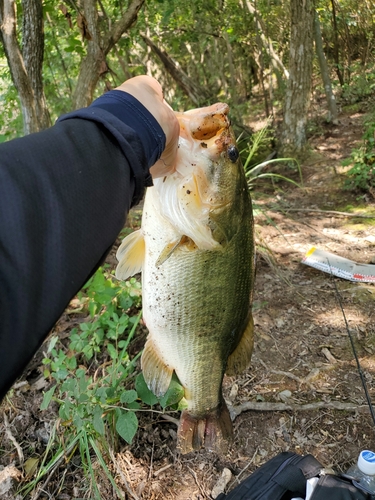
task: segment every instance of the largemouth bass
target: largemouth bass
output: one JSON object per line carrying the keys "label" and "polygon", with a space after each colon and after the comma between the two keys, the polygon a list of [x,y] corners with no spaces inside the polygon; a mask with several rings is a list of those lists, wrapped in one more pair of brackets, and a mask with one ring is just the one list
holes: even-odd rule
{"label": "largemouth bass", "polygon": [[141,360],[143,374],[148,387],[158,396],[165,395],[174,371],[184,389],[187,408],[182,412],[179,425],[177,447],[183,454],[203,447],[219,453],[225,452],[233,434],[232,422],[222,394],[222,383],[225,372],[230,375],[242,372],[250,362],[253,344],[253,322],[251,312],[251,299],[254,280],[254,259],[252,206],[234,135],[228,117],[229,107],[220,103],[207,107],[176,114],[181,125],[177,170],[163,179],[154,179],[154,186],[147,189],[143,211],[141,229],[125,237],[117,253],[118,263],[116,275],[121,280],[142,271],[143,317],[149,332]]}

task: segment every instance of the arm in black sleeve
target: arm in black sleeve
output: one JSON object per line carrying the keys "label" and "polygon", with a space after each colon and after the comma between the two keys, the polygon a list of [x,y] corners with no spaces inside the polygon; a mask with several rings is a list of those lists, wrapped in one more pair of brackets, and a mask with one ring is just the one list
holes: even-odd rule
{"label": "arm in black sleeve", "polygon": [[[48,130],[0,145],[0,401],[23,370],[69,302],[95,270],[112,245],[123,226],[129,208],[142,197],[145,185],[152,184],[148,169],[161,156],[165,143],[165,135],[153,116],[133,97],[120,91],[112,91],[96,101],[88,108],[74,112],[62,118]],[[111,103],[114,99],[117,110],[114,114]]]}

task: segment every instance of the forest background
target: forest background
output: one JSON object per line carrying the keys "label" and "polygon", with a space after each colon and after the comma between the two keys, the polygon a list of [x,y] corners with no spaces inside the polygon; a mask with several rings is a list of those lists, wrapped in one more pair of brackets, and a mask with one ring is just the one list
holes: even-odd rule
{"label": "forest background", "polygon": [[371,1],[303,0],[282,1],[218,0],[180,2],[176,0],[82,1],[71,0],[60,4],[51,0],[2,0],[0,4],[0,76],[1,88],[0,141],[49,127],[59,115],[89,104],[93,98],[133,76],[148,73],[159,79],[165,89],[167,101],[177,110],[200,106],[221,100],[228,102],[236,125],[243,128],[252,105],[254,92],[262,96],[265,114],[274,118],[276,111],[284,110],[282,127],[280,133],[281,149],[301,150],[306,142],[306,128],[312,88],[326,94],[328,106],[326,120],[335,122],[337,118],[336,94],[351,101],[372,93],[375,82],[374,59],[374,7]]}

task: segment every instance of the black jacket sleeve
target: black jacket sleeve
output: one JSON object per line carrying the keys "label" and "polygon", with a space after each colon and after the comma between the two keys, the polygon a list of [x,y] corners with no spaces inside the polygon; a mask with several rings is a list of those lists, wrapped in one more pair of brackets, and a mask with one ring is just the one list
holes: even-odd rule
{"label": "black jacket sleeve", "polygon": [[134,98],[122,92],[116,97],[117,113],[113,114],[107,98],[99,98],[92,106],[65,116],[48,130],[0,145],[0,401],[23,370],[69,302],[96,269],[114,242],[125,221],[126,215],[131,206],[141,198],[145,185],[152,184],[148,169],[160,156],[165,144],[165,135],[152,115]]}

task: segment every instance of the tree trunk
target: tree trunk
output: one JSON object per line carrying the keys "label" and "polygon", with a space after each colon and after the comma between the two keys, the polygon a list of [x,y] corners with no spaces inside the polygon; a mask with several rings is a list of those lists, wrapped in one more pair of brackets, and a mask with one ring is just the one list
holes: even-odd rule
{"label": "tree trunk", "polygon": [[272,41],[265,34],[266,31],[264,23],[259,14],[255,8],[249,0],[246,0],[244,3],[247,7],[248,10],[253,17],[256,25],[257,31],[259,34],[259,38],[266,52],[269,56],[273,65],[275,70],[279,71],[283,74],[285,78],[289,77],[288,71],[275,51],[274,52]]}
{"label": "tree trunk", "polygon": [[315,46],[321,73],[328,105],[328,121],[329,121],[337,125],[338,121],[338,114],[335,97],[333,93],[327,63],[323,49],[323,46],[321,33],[320,24],[317,12],[314,12],[314,26]]}
{"label": "tree trunk", "polygon": [[338,30],[336,13],[336,9],[335,0],[331,0],[332,10],[332,17],[334,36],[334,57],[336,65],[336,72],[341,86],[345,85],[344,84],[344,80],[342,72],[340,66],[339,45]]}
{"label": "tree trunk", "polygon": [[78,81],[73,96],[73,108],[75,109],[87,106],[92,102],[94,91],[100,76],[107,71],[107,66],[105,61],[105,57],[108,53],[119,40],[123,33],[129,29],[137,19],[137,15],[145,0],[131,0],[127,10],[123,16],[113,27],[103,41],[101,39],[98,24],[98,18],[95,0],[83,0],[83,6],[84,20],[88,30],[87,43],[88,43],[87,54],[81,65]]}
{"label": "tree trunk", "polygon": [[287,86],[284,110],[284,121],[282,126],[281,143],[281,147],[283,154],[294,154],[298,156],[304,149],[306,142],[306,126],[311,90],[312,63],[313,57],[313,32],[314,10],[312,0],[291,0],[291,30],[289,64],[289,77]]}
{"label": "tree trunk", "polygon": [[235,66],[233,62],[233,53],[228,34],[226,30],[223,30],[223,33],[222,33],[227,49],[226,53],[228,62],[230,78],[231,85],[231,89],[230,93],[234,104],[238,102],[239,95],[238,94],[237,87],[236,74],[236,70]]}
{"label": "tree trunk", "polygon": [[25,135],[39,130],[40,128],[35,105],[34,92],[26,70],[17,39],[16,32],[16,13],[14,0],[0,0],[0,26],[5,52],[10,70],[13,82],[17,90],[20,99],[23,118],[24,130]]}
{"label": "tree trunk", "polygon": [[152,41],[152,40],[145,35],[141,35],[145,42],[159,58],[168,72],[176,82],[192,101],[196,105],[201,105],[208,97],[199,84],[190,78],[182,69],[178,67],[176,63],[168,54],[157,47]]}
{"label": "tree trunk", "polygon": [[23,41],[22,54],[27,74],[32,88],[33,88],[36,112],[39,123],[39,127],[42,129],[48,128],[51,124],[50,118],[46,103],[43,87],[43,80],[42,76],[44,49],[44,36],[43,9],[41,0],[22,0],[23,14],[23,22],[22,37]]}

